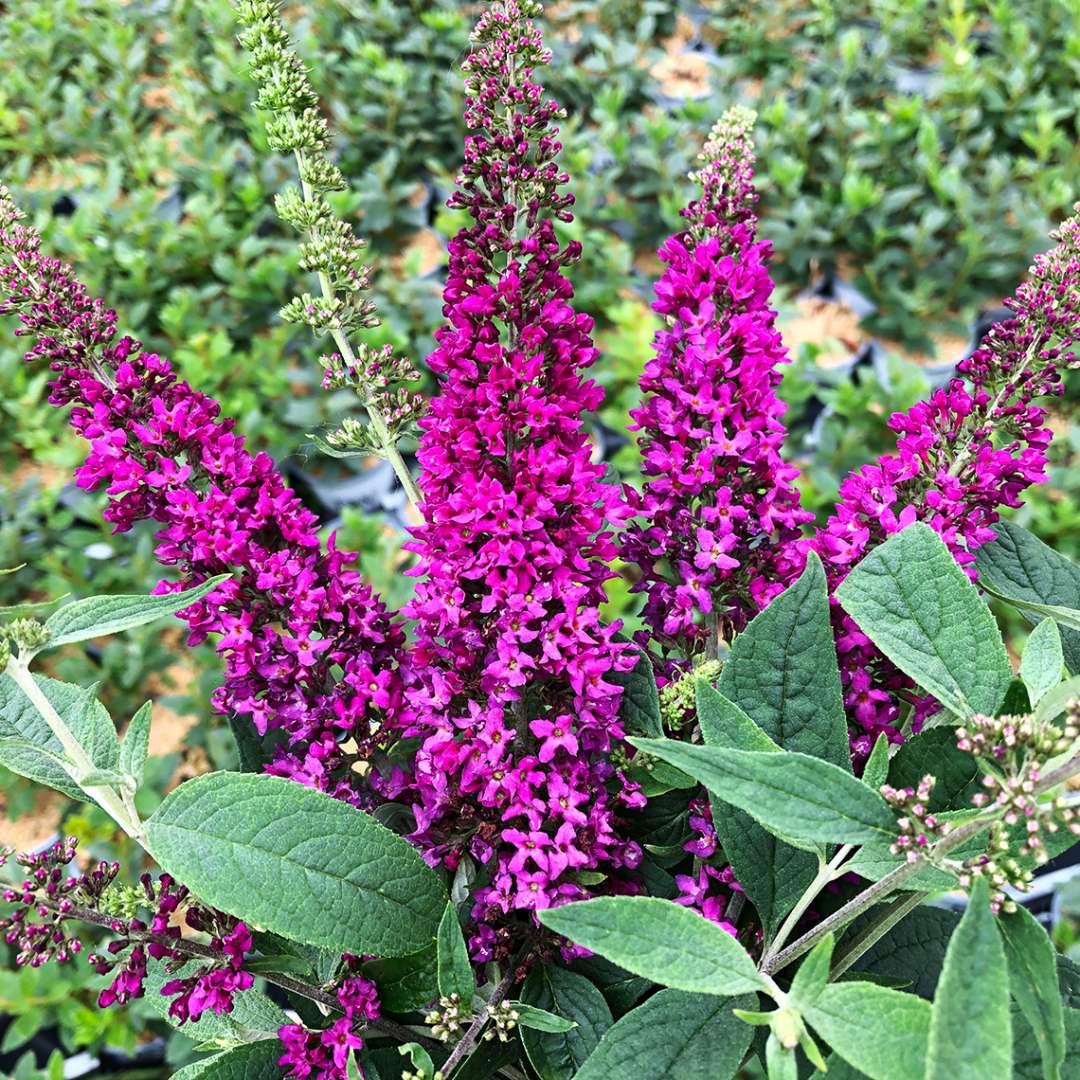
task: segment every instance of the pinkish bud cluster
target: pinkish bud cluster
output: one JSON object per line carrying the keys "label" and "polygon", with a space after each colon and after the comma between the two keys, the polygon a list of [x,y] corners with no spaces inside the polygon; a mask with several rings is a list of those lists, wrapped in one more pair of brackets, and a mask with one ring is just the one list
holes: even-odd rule
{"label": "pinkish bud cluster", "polygon": [[925,774],[917,788],[906,787],[898,789],[886,784],[881,787],[881,793],[886,801],[899,815],[896,823],[901,833],[889,850],[895,855],[903,854],[908,862],[916,862],[935,840],[948,833],[948,825],[930,813],[928,805],[935,782],[935,776]]}
{"label": "pinkish bud cluster", "polygon": [[[101,862],[84,874],[69,875],[67,869],[75,858],[78,840],[71,836],[39,853],[19,853],[15,860],[25,871],[26,877],[19,887],[5,889],[1,895],[5,902],[16,905],[15,911],[0,920],[0,930],[6,943],[15,948],[15,965],[37,967],[54,960],[63,964],[81,951],[82,945],[78,939],[68,935],[63,925],[66,916],[77,903],[95,908],[119,871],[119,864]],[[0,865],[4,864],[13,852],[9,848],[0,855]]]}

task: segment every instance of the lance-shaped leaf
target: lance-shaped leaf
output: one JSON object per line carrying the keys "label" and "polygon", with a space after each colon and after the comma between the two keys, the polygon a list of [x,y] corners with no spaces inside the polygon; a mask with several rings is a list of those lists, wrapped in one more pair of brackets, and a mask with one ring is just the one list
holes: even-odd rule
{"label": "lance-shaped leaf", "polygon": [[803,575],[750,623],[734,642],[718,686],[722,694],[741,708],[773,741],[785,749],[816,756],[850,770],[850,751],[834,638],[830,620],[827,581],[819,557],[811,551]]}
{"label": "lance-shaped leaf", "polygon": [[612,1024],[610,1009],[600,991],[583,976],[552,964],[536,964],[522,987],[521,1000],[537,1009],[569,1021],[572,1026],[561,1031],[545,1031],[527,1025],[520,1034],[529,1062],[541,1080],[571,1080],[599,1043],[600,1039]]}
{"label": "lance-shaped leaf", "polygon": [[804,1010],[803,1016],[837,1054],[871,1080],[913,1080],[921,1076],[926,1057],[931,1015],[930,1005],[920,997],[863,981],[834,983],[824,987],[814,1004]]}
{"label": "lance-shaped leaf", "polygon": [[1028,692],[1030,703],[1034,706],[1061,681],[1064,664],[1063,646],[1057,624],[1051,618],[1046,618],[1035,627],[1028,639],[1021,658],[1020,675]]}
{"label": "lance-shaped leaf", "polygon": [[118,769],[132,778],[137,784],[141,783],[148,751],[152,714],[152,707],[149,700],[139,708],[130,721],[120,744],[118,760]]}
{"label": "lance-shaped leaf", "polygon": [[825,761],[802,754],[744,751],[692,745],[670,740],[638,739],[629,740],[639,749],[667,761],[696,778],[718,798],[743,810],[786,841],[811,848],[824,843],[891,843],[898,833],[895,819],[881,795],[844,770]]}
{"label": "lance-shaped leaf", "polygon": [[[63,747],[37,709],[12,679],[6,674],[0,676],[0,762],[14,772],[59,791],[73,799],[87,802],[92,801],[61,764],[66,758]],[[119,752],[114,725],[108,713],[95,696],[95,686],[85,689],[35,674],[34,679],[42,693],[60,716],[96,766],[103,771],[117,769]]]}
{"label": "lance-shaped leaf", "polygon": [[[816,856],[781,841],[744,811],[722,803],[714,796],[710,796],[713,807],[713,821],[724,852],[745,892],[760,917],[766,938],[770,939],[817,873],[818,863]],[[697,681],[697,716],[705,744],[732,749],[779,752],[780,748],[737,706],[702,680]]]}
{"label": "lance-shaped leaf", "polygon": [[276,1037],[240,1045],[204,1060],[195,1062],[173,1073],[173,1080],[276,1080],[283,1074],[277,1060],[282,1056],[282,1045]]}
{"label": "lance-shaped leaf", "polygon": [[872,551],[851,572],[835,592],[839,602],[866,635],[902,671],[937,698],[949,710],[965,719],[975,713],[996,714],[1012,679],[1012,671],[995,619],[939,536],[927,526],[916,522]]}
{"label": "lance-shaped leaf", "polygon": [[43,649],[87,640],[116,633],[143,625],[187,607],[205,597],[223,581],[228,579],[229,575],[218,575],[194,588],[181,592],[157,595],[108,595],[85,598],[64,606],[46,620],[45,627],[50,636]]}
{"label": "lance-shaped leaf", "polygon": [[217,773],[191,779],[169,794],[147,823],[149,850],[159,864],[210,905],[292,940],[354,953],[393,956],[419,951],[433,941],[448,900],[441,881],[406,840],[388,830],[367,814],[301,784],[268,775]]}
{"label": "lance-shaped leaf", "polygon": [[989,905],[989,890],[985,877],[976,879],[967,909],[949,943],[934,999],[926,1061],[925,1080],[986,1080],[990,1077],[1007,1077],[1012,1075],[1012,1034],[1009,1003],[1009,980],[1004,947]]}
{"label": "lance-shaped leaf", "polygon": [[1034,917],[1024,908],[1018,907],[1015,912],[1001,917],[999,923],[1005,946],[1012,995],[1030,1026],[1040,1049],[1045,1080],[1058,1080],[1066,1051],[1064,1015],[1056,967],[1056,952],[1050,938]]}
{"label": "lance-shaped leaf", "polygon": [[632,972],[657,983],[691,992],[733,996],[763,989],[765,985],[748,953],[738,941],[718,925],[671,901],[642,897],[603,897],[545,910],[538,914],[543,925]]}
{"label": "lance-shaped leaf", "polygon": [[574,1080],[610,1080],[616,1076],[639,1080],[728,1080],[735,1075],[748,1049],[753,1033],[752,1028],[734,1016],[733,1008],[755,1009],[757,1000],[750,996],[730,1000],[665,988],[623,1017],[610,1029],[576,1075]]}
{"label": "lance-shaped leaf", "polygon": [[[1040,617],[1022,605],[1039,604],[1075,610],[1080,609],[1080,567],[1053,550],[1028,531],[1010,522],[1002,521],[993,527],[997,539],[980,547],[975,554],[979,585],[1026,611],[1034,622]],[[1080,631],[1065,627],[1061,633],[1065,662],[1071,673],[1080,675]]]}
{"label": "lance-shaped leaf", "polygon": [[448,903],[439,925],[437,937],[437,974],[440,997],[448,998],[455,994],[466,1007],[471,1003],[476,987],[476,982],[455,907]]}

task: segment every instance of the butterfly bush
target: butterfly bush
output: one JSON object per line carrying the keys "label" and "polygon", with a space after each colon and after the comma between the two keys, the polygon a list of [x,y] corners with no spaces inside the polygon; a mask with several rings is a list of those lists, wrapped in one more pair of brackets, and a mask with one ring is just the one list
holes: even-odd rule
{"label": "butterfly bush", "polygon": [[631,411],[632,429],[638,430],[645,477],[642,493],[631,500],[638,518],[623,535],[622,556],[640,569],[641,578],[632,588],[646,597],[641,614],[657,642],[670,642],[684,657],[704,648],[715,658],[719,636],[741,629],[755,611],[787,586],[797,567],[789,547],[811,515],[801,508],[794,482],[798,471],[782,460],[784,404],[775,394],[787,356],[768,303],[774,286],[767,271],[770,243],[755,240],[752,129],[754,114],[735,108],[717,124],[701,155],[700,196],[681,211],[688,228],[665,241],[658,254],[667,266],[656,287],[655,309],[665,320],[655,342],[656,353],[641,375],[642,407]]}
{"label": "butterfly bush", "polygon": [[493,927],[517,910],[528,912],[585,893],[576,880],[581,871],[633,870],[642,850],[620,832],[619,817],[642,801],[634,785],[615,776],[610,753],[621,737],[618,688],[608,676],[632,668],[636,657],[599,613],[616,550],[614,531],[628,514],[617,487],[604,482],[604,466],[594,461],[583,417],[601,404],[602,391],[583,374],[597,356],[590,317],[575,311],[564,267],[580,258],[579,243],[560,244],[554,224],[571,220],[572,195],[559,191],[568,179],[558,163],[560,106],[545,95],[533,72],[551,58],[523,6],[513,1],[484,11],[473,35],[473,51],[464,63],[467,135],[464,166],[448,206],[468,212],[471,221],[452,239],[443,308],[447,320],[427,364],[440,380],[440,391],[422,421],[419,451],[424,522],[407,547],[417,555],[415,598],[406,612],[417,623],[409,696],[418,713],[413,730],[424,738],[415,760],[417,840],[453,870],[465,850],[488,871],[490,882],[476,890],[474,956],[487,960],[500,939]]}
{"label": "butterfly bush", "polygon": [[[536,962],[582,959],[592,946],[559,929],[566,905],[662,894],[679,917],[752,951],[766,976],[792,957],[783,945],[799,923],[805,952],[853,875],[819,875],[770,942],[724,850],[724,808],[684,774],[658,771],[642,733],[667,754],[705,751],[698,694],[721,677],[731,643],[808,568],[818,574],[823,635],[826,585],[849,729],[838,716],[839,749],[862,771],[878,734],[901,743],[939,706],[882,654],[835,597],[854,566],[910,524],[929,525],[947,568],[974,597],[975,561],[1001,512],[1044,476],[1050,431],[1041,398],[1058,394],[1080,330],[1080,217],[1068,220],[1010,301],[1011,317],[995,326],[946,387],[890,421],[897,449],[845,478],[835,513],[816,531],[799,500],[797,469],[785,461],[780,367],[788,360],[771,305],[770,244],[758,239],[751,112],[729,109],[706,141],[681,229],[663,243],[654,307],[663,319],[631,418],[644,461],[641,487],[612,483],[587,434],[603,393],[588,373],[598,359],[591,318],[575,309],[570,273],[583,251],[560,230],[574,219],[558,133],[564,110],[545,93],[537,72],[549,62],[530,0],[495,0],[482,10],[465,61],[465,159],[447,206],[467,219],[449,246],[442,324],[427,363],[438,390],[426,405],[407,386],[411,364],[362,341],[377,321],[359,236],[333,209],[331,193],[344,187],[317,100],[273,2],[242,0],[236,7],[272,149],[293,155],[300,184],[277,198],[278,214],[302,234],[301,265],[320,286],[293,299],[282,314],[334,343],[322,360],[328,386],[354,388],[366,416],[317,442],[331,452],[377,452],[388,458],[419,514],[407,543],[416,592],[401,612],[391,612],[263,453],[252,453],[217,403],[177,378],[168,361],[119,331],[117,315],[42,245],[0,188],[0,314],[16,314],[28,361],[51,368],[50,397],[90,448],[75,481],[106,496],[105,517],[119,533],[154,521],[157,560],[176,574],[157,588],[163,597],[206,582],[209,592],[179,610],[194,645],[212,636],[225,670],[213,707],[262,745],[274,786],[345,813],[347,802],[400,827],[394,841],[452,904],[438,928],[437,957],[373,958],[348,945],[319,953],[317,986],[261,965],[278,987],[316,1002],[327,1022],[291,1015],[278,1031],[285,1075],[330,1080],[355,1075],[370,1031],[395,1038],[422,1080],[431,1080],[430,1043],[458,1041],[440,1069],[451,1075],[481,1033],[507,1041],[519,1020],[560,1032],[506,999]],[[213,907],[172,874],[143,875],[137,896],[121,894],[116,863],[69,872],[76,850],[72,841],[23,860],[27,881],[3,895],[16,909],[0,926],[19,963],[68,962],[83,950],[65,926],[77,918],[112,935],[90,963],[107,978],[102,1007],[143,996],[151,961],[163,966],[168,1013],[177,1024],[227,1012],[254,986],[253,959],[267,944],[259,922]],[[987,777],[982,801],[1027,822],[1029,855],[1057,828],[1038,803],[1041,767],[1073,745],[1079,706],[1061,734],[1045,717],[973,717],[959,739]],[[865,789],[855,823],[900,814],[891,853],[917,873],[928,853],[957,844],[949,821],[930,809],[934,777],[891,788],[885,763],[876,791]],[[985,877],[994,910],[1008,911],[1006,889],[1030,878],[996,821],[991,848],[956,864],[966,885]],[[619,564],[627,565],[645,628],[631,641],[600,613]],[[24,617],[0,626],[0,671],[47,644],[49,628]],[[410,984],[425,985],[425,999],[398,1011],[424,1015],[428,1040],[383,1015]],[[419,475],[413,478],[395,441],[415,427]],[[676,801],[679,812],[663,844],[642,839]],[[1080,833],[1073,808],[1055,804],[1057,819]],[[111,779],[72,774],[89,794]],[[473,996],[468,987],[494,969],[493,987]]]}

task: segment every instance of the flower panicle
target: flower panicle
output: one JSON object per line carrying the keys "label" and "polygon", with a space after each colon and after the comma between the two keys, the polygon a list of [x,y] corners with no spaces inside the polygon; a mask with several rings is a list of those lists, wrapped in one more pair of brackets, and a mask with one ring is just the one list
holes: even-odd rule
{"label": "flower panicle", "polygon": [[[1003,507],[1018,507],[1023,491],[1044,479],[1051,433],[1040,399],[1062,393],[1061,368],[1076,365],[1075,344],[1080,338],[1080,204],[1077,213],[1052,234],[1058,245],[1034,260],[1029,277],[1004,304],[1013,314],[992,326],[975,351],[958,365],[956,377],[925,400],[890,418],[889,425],[897,435],[897,449],[856,470],[842,482],[835,512],[813,537],[794,542],[800,552],[812,547],[823,561],[834,588],[867,551],[916,520],[928,523],[943,539],[960,565],[973,577],[976,548],[994,539],[993,527]],[[834,618],[845,699],[854,723],[853,746],[857,757],[868,754],[879,731],[898,739],[898,693],[910,691],[910,684],[877,650],[851,619],[835,608]],[[916,702],[913,722],[915,731],[936,704],[930,697]]]}
{"label": "flower panicle", "polygon": [[641,493],[629,496],[638,516],[623,535],[622,556],[641,570],[634,590],[647,596],[642,616],[653,630],[653,638],[687,656],[715,650],[721,627],[738,630],[789,581],[795,565],[783,553],[811,516],[800,507],[795,470],[782,460],[784,406],[775,392],[787,354],[775,325],[776,312],[769,306],[773,285],[766,266],[771,247],[754,236],[752,114],[738,107],[723,114],[702,154],[705,164],[696,175],[703,194],[683,211],[691,227],[667,240],[658,253],[666,265],[652,306],[665,320],[641,379],[642,405],[630,413],[642,453],[645,481]]}
{"label": "flower panicle", "polygon": [[348,187],[339,167],[329,158],[330,132],[304,64],[293,49],[276,0],[238,0],[236,14],[244,28],[238,39],[249,55],[249,71],[258,88],[255,108],[270,115],[265,124],[270,149],[295,156],[300,182],[275,196],[276,214],[305,238],[299,245],[299,268],[318,277],[320,293],[295,296],[280,312],[285,321],[308,326],[317,338],[332,337],[337,350],[319,360],[328,373],[333,372],[332,386],[352,388],[368,414],[368,424],[356,421],[333,432],[327,441],[337,449],[373,452],[392,457],[398,438],[412,431],[426,405],[423,396],[404,386],[421,378],[413,363],[387,349],[371,349],[357,337],[381,322],[370,295],[371,269],[363,260],[365,241],[333,209],[327,194]]}

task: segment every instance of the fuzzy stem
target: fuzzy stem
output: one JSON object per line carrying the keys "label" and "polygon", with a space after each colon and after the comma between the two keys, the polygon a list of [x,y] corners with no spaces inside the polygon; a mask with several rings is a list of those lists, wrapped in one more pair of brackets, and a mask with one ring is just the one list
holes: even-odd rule
{"label": "fuzzy stem", "polygon": [[780,951],[799,921],[822,890],[835,878],[838,868],[852,851],[852,845],[842,845],[828,863],[822,862],[815,878],[788,915],[762,958],[761,966],[764,971],[770,960]]}
{"label": "fuzzy stem", "polygon": [[[875,904],[880,902],[936,859],[943,857],[1000,819],[1003,811],[995,810],[966,823],[944,836],[916,861],[899,866],[835,912],[790,945],[762,964],[761,969],[764,973],[773,974],[810,950],[822,938],[832,932],[841,930]],[[1080,755],[1044,776],[1035,786],[1034,795],[1042,794],[1080,774]]]}
{"label": "fuzzy stem", "polygon": [[[412,505],[418,509],[421,499],[420,491],[390,433],[385,420],[377,406],[369,399],[363,403],[380,443],[382,453],[390,463]],[[331,331],[335,343],[345,362],[351,367],[356,367],[356,357],[346,334],[340,328]],[[305,157],[302,150],[298,148],[294,153],[301,178],[301,191],[305,204],[311,206],[314,196],[311,187],[304,179]],[[326,272],[319,272],[318,279],[323,297],[332,304],[336,298],[334,288]],[[319,238],[315,229],[309,231],[313,238]]]}
{"label": "fuzzy stem", "polygon": [[924,902],[930,894],[929,892],[913,892],[907,896],[896,899],[877,919],[872,922],[839,953],[831,968],[830,977],[833,981],[845,972],[866,952],[912,911]]}
{"label": "fuzzy stem", "polygon": [[65,768],[74,781],[106,811],[123,831],[143,847],[147,846],[146,835],[139,818],[133,807],[129,808],[110,786],[84,786],[81,777],[97,771],[97,767],[63,719],[48,700],[31,674],[25,660],[20,657],[11,657],[5,671],[25,694],[61,745],[70,762]]}
{"label": "fuzzy stem", "polygon": [[488,1002],[483,1006],[462,1038],[437,1074],[439,1080],[450,1080],[452,1072],[464,1059],[469,1050],[479,1037],[491,1013],[505,998],[513,985],[518,965],[517,960],[512,960]]}

